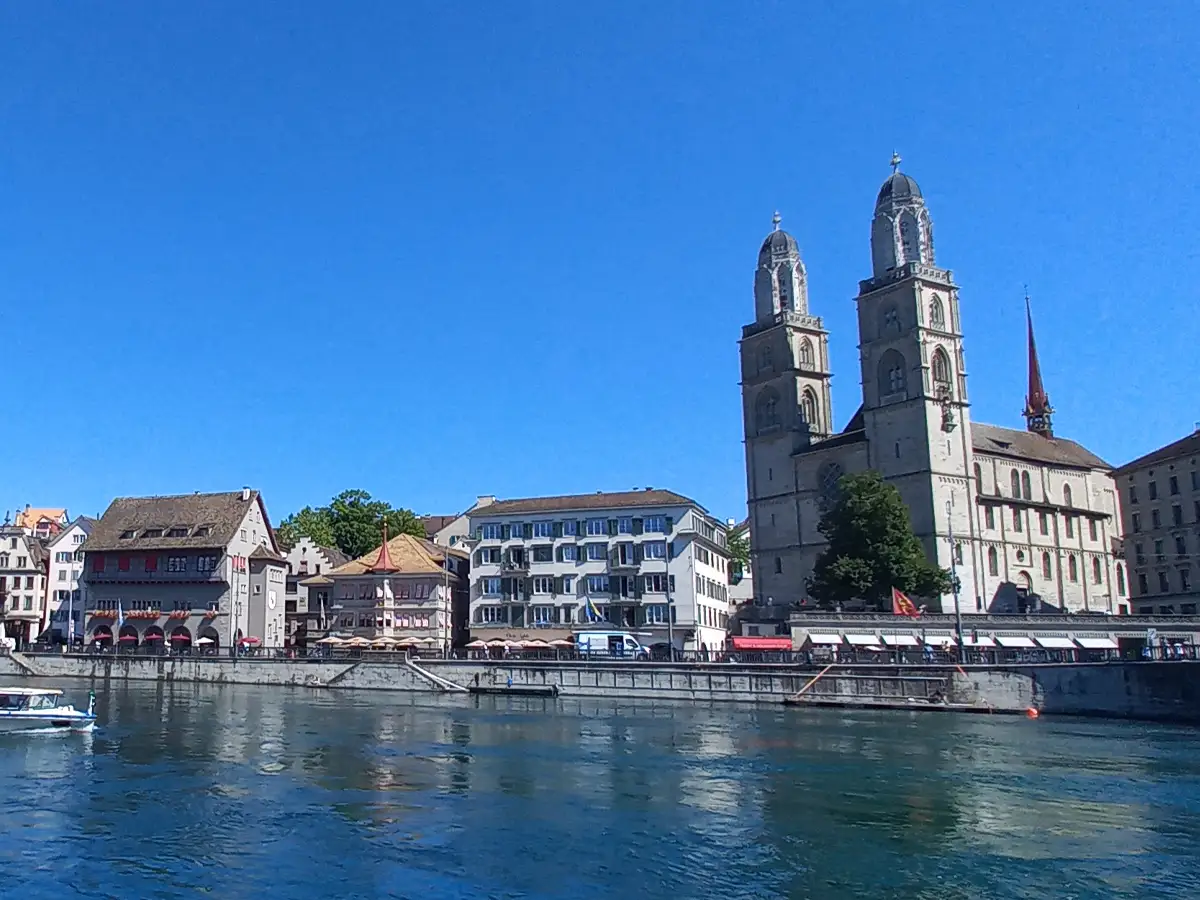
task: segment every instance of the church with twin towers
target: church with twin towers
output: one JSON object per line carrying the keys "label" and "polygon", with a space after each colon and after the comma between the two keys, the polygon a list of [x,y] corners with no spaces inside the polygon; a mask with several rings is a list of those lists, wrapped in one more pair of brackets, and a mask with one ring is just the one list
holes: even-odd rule
{"label": "church with twin towers", "polygon": [[[959,575],[961,612],[1128,612],[1128,589],[1120,548],[1121,520],[1111,466],[1078,443],[1055,434],[1049,397],[1043,384],[1028,310],[1028,370],[1023,429],[972,422],[959,288],[936,257],[932,214],[915,179],[899,170],[900,157],[893,157],[892,172],[878,192],[870,227],[871,271],[858,285],[857,314],[862,402],[852,415],[837,420],[832,404],[829,335],[818,313],[822,301],[810,304],[806,270],[795,239],[781,228],[778,215],[759,252],[754,279],[754,321],[743,328],[740,349],[750,539],[755,604],[772,606],[807,601],[805,582],[825,545],[817,526],[823,510],[836,496],[841,475],[873,469],[899,490],[928,558]],[[932,610],[954,611],[952,595],[919,599]]]}

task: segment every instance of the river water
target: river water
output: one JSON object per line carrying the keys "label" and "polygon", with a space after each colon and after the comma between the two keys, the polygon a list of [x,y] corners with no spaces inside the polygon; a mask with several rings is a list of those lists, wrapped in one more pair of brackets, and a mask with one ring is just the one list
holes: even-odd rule
{"label": "river water", "polygon": [[[1196,897],[1200,880],[1200,731],[1144,724],[924,713],[856,712],[537,699],[455,698],[223,686],[131,684],[98,690],[99,728],[91,735],[0,737],[0,896],[150,898],[593,898],[926,898],[935,899]],[[85,682],[61,682],[76,705],[86,702]]]}

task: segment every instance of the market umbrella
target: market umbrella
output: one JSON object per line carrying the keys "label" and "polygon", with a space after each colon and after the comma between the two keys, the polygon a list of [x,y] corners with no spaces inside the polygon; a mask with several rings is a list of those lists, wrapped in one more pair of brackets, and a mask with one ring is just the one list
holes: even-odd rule
{"label": "market umbrella", "polygon": [[365,647],[370,645],[370,641],[364,637],[360,636],[356,636],[342,642],[345,646],[360,647]]}
{"label": "market umbrella", "polygon": [[502,639],[493,639],[487,642],[487,646],[491,648],[503,648],[507,646],[509,642]]}
{"label": "market umbrella", "polygon": [[[215,643],[214,639],[207,637],[200,637],[195,643],[199,645],[210,645]],[[151,638],[147,638],[148,641]]]}
{"label": "market umbrella", "polygon": [[549,649],[551,645],[546,641],[539,639],[534,639],[525,641],[521,644],[523,649]]}
{"label": "market umbrella", "polygon": [[467,649],[483,649],[488,646],[487,642],[478,639],[472,641],[465,645]]}
{"label": "market umbrella", "polygon": [[572,648],[575,646],[573,642],[565,639],[557,639],[550,642],[550,646],[557,648]]}
{"label": "market umbrella", "polygon": [[332,645],[339,645],[343,643],[342,639],[336,636],[331,635],[316,641],[317,644]]}
{"label": "market umbrella", "polygon": [[247,636],[239,639],[239,643],[252,646],[260,644],[261,640],[257,637],[253,636]]}

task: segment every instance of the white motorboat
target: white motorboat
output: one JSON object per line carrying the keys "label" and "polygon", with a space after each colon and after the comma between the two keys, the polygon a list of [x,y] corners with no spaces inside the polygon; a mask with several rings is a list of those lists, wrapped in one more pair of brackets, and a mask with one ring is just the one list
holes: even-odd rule
{"label": "white motorboat", "polygon": [[63,691],[49,688],[9,687],[0,686],[0,733],[55,730],[62,731],[91,731],[95,722],[95,693],[90,691],[87,711],[81,711],[62,703]]}

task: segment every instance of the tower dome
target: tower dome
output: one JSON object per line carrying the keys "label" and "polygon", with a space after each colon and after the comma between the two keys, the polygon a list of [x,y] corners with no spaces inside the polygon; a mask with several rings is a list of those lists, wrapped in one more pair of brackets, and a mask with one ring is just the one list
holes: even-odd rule
{"label": "tower dome", "polygon": [[877,196],[871,233],[872,264],[874,277],[878,278],[909,263],[934,264],[932,224],[921,190],[913,178],[899,171],[900,156],[894,153],[891,160],[892,172],[884,182]]}
{"label": "tower dome", "polygon": [[777,211],[772,218],[773,229],[763,241],[759,253],[754,286],[757,321],[771,321],[778,313],[787,312],[808,313],[807,276],[796,239],[780,227],[781,217]]}
{"label": "tower dome", "polygon": [[923,199],[919,186],[913,178],[897,170],[892,173],[883,184],[878,194],[876,208],[893,203],[902,203]]}

